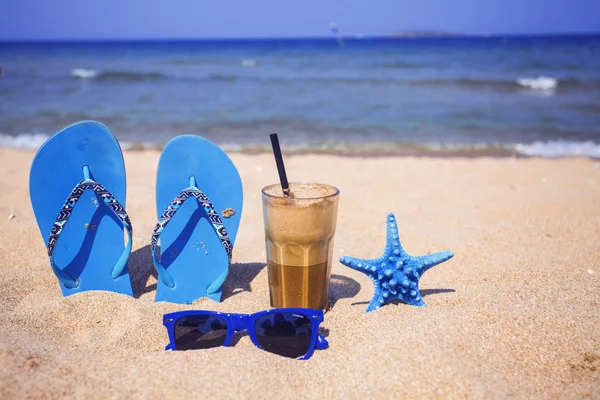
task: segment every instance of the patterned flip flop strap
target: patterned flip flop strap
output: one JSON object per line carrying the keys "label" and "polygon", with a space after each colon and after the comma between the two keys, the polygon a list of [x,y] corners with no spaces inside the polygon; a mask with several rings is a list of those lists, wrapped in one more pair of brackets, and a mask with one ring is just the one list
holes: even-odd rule
{"label": "patterned flip flop strap", "polygon": [[[132,226],[129,217],[124,208],[108,190],[99,183],[89,178],[81,181],[74,187],[61,209],[54,223],[47,243],[48,255],[50,259],[52,267],[57,275],[67,287],[75,287],[79,284],[75,280],[57,267],[54,262],[54,253],[57,242],[67,223],[72,212],[83,193],[88,189],[93,191],[114,213],[119,219],[123,225],[128,235],[129,243],[125,250],[131,247],[132,233]],[[121,274],[124,264],[121,268],[115,268],[113,271],[113,278]],[[118,262],[116,267],[120,267]]]}
{"label": "patterned flip flop strap", "polygon": [[179,193],[166,209],[161,215],[155,227],[151,241],[151,249],[154,262],[158,272],[165,284],[170,287],[174,287],[174,283],[171,277],[160,263],[156,254],[157,246],[160,236],[165,228],[184,202],[190,198],[195,198],[203,208],[207,215],[208,219],[220,240],[227,254],[229,261],[231,261],[232,255],[233,245],[229,238],[225,227],[221,219],[207,196],[203,191],[196,187],[190,186]]}

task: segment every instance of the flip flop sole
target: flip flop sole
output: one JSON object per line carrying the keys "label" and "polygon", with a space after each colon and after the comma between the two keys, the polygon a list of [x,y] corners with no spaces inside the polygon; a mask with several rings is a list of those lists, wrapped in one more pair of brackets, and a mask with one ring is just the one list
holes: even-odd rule
{"label": "flip flop sole", "polygon": [[[229,270],[229,259],[223,246],[213,227],[206,218],[206,214],[194,199],[188,199],[178,210],[160,235],[161,262],[176,285],[170,289],[159,277],[157,286],[156,301],[165,301],[188,304],[199,298],[207,296],[216,301],[221,301],[221,286],[208,295],[206,290]],[[232,243],[235,241],[242,213],[243,197],[243,190],[240,176],[234,164],[224,152],[213,143],[199,136],[191,135],[182,135],[171,140],[165,147],[160,158],[157,176],[156,191],[157,213],[159,217],[179,193],[190,185],[190,176],[194,176],[198,186],[209,198],[220,217]],[[233,215],[226,217],[226,209],[233,211]]]}
{"label": "flip flop sole", "polygon": [[[92,121],[83,121],[64,128],[53,136],[41,146],[34,158],[30,173],[30,196],[33,209],[43,240],[47,243],[54,223],[60,210],[71,191],[83,178],[83,166],[88,165],[93,179],[103,185],[124,207],[126,195],[126,185],[124,161],[120,147],[112,132],[102,124]],[[54,256],[55,263],[67,274],[78,281],[79,285],[74,288],[68,288],[59,280],[60,286],[64,296],[88,290],[105,290],[132,295],[131,283],[127,266],[119,276],[113,279],[111,275],[112,269],[124,251],[124,229],[122,224],[112,211],[90,190],[86,190],[81,196],[71,214],[55,247]]]}

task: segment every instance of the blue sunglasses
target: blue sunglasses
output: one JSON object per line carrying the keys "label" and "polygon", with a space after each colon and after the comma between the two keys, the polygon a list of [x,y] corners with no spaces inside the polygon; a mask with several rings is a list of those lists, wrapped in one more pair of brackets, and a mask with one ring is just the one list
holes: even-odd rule
{"label": "blue sunglasses", "polygon": [[318,334],[319,324],[324,320],[323,311],[303,308],[281,308],[250,314],[234,314],[200,310],[184,311],[164,314],[163,321],[168,333],[170,342],[164,350],[184,350],[203,349],[224,346],[230,346],[235,332],[246,330],[254,345],[266,351],[287,357],[299,359],[308,359],[313,353],[315,349],[320,350],[328,348],[328,343],[325,338]]}

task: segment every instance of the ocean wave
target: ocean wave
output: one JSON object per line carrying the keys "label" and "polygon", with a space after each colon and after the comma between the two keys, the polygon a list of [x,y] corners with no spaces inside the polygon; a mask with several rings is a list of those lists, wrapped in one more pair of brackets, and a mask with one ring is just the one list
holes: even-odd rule
{"label": "ocean wave", "polygon": [[129,141],[120,141],[119,143],[122,150],[127,151],[153,150],[157,150],[162,151],[164,145],[152,142],[144,141],[139,142]]}
{"label": "ocean wave", "polygon": [[75,78],[86,79],[94,78],[98,76],[99,71],[80,68],[76,68],[71,71],[71,76]]}
{"label": "ocean wave", "polygon": [[[328,141],[305,143],[288,144],[286,152],[299,154],[310,153],[318,153],[361,156],[378,155],[398,156],[403,155],[420,156],[469,157],[492,156],[502,157],[511,156],[518,156],[550,158],[586,157],[600,160],[600,144],[590,141],[553,140],[555,141],[539,141],[531,143],[467,143],[463,144],[455,143],[434,142],[430,143],[382,142]],[[50,136],[40,133],[25,133],[15,136],[0,134],[0,147],[22,149],[37,150]],[[270,146],[260,143],[238,143],[230,141],[218,143],[225,151],[237,152],[262,153],[271,151]],[[164,143],[142,141],[138,142],[122,140],[121,145],[122,149],[131,151],[140,150],[161,150]]]}
{"label": "ocean wave", "polygon": [[400,61],[396,61],[394,62],[390,62],[381,64],[381,66],[385,68],[398,69],[410,69],[427,67],[431,67],[431,65],[427,64],[420,63],[414,62]]}
{"label": "ocean wave", "polygon": [[518,84],[526,88],[533,90],[545,92],[554,92],[557,88],[559,82],[557,79],[543,76],[535,78],[521,78],[517,80]]}
{"label": "ocean wave", "polygon": [[[471,78],[429,79],[414,80],[390,77],[372,76],[293,76],[272,76],[264,75],[252,76],[232,74],[213,73],[202,76],[172,76],[159,72],[100,70],[78,68],[71,71],[71,77],[79,79],[89,79],[98,81],[121,82],[131,82],[152,81],[168,79],[198,81],[230,82],[239,81],[260,82],[265,84],[288,85],[292,82],[301,82],[322,84],[371,85],[395,85],[429,87],[453,87],[466,90],[487,90],[503,92],[528,91],[549,94],[565,91],[592,90],[600,90],[600,78],[581,79],[573,78],[560,78],[545,76],[509,78]],[[241,61],[241,65],[248,67],[258,66],[257,60],[246,59]]]}
{"label": "ocean wave", "polygon": [[244,67],[256,67],[258,64],[259,63],[255,60],[251,59],[243,59],[240,64]]}
{"label": "ocean wave", "polygon": [[238,77],[234,75],[217,74],[213,74],[208,76],[207,80],[212,81],[216,81],[233,82],[238,80]]}
{"label": "ocean wave", "polygon": [[145,72],[123,71],[108,70],[104,71],[78,68],[71,71],[71,77],[82,79],[92,79],[106,81],[135,82],[167,79],[168,77],[164,74],[156,72]]}
{"label": "ocean wave", "polygon": [[19,135],[15,136],[0,134],[0,147],[23,149],[37,150],[50,136],[40,133],[24,133]]}
{"label": "ocean wave", "polygon": [[206,65],[215,64],[223,64],[222,60],[213,60],[201,58],[194,58],[190,57],[188,58],[178,58],[168,59],[164,61],[165,64],[172,65],[197,65],[208,64]]}
{"label": "ocean wave", "polygon": [[582,80],[574,78],[567,78],[561,79],[550,77],[540,76],[534,78],[522,77],[514,80],[510,79],[504,79],[484,78],[480,79],[470,78],[440,79],[409,81],[408,84],[414,86],[426,86],[455,87],[470,90],[489,90],[505,92],[519,91],[526,90],[546,93],[549,94],[564,91],[591,90],[600,90],[600,79],[594,79]]}
{"label": "ocean wave", "polygon": [[540,141],[528,144],[516,144],[514,147],[518,153],[529,156],[535,156],[547,158],[574,157],[581,157],[600,158],[600,145],[592,141],[583,141],[579,142],[564,140],[557,140],[555,141],[548,141],[544,142]]}
{"label": "ocean wave", "polygon": [[486,90],[502,92],[534,91],[549,94],[566,91],[594,90],[600,90],[600,79],[587,79],[565,78],[561,79],[543,76],[532,78],[523,77],[511,79],[481,78],[426,79],[418,80],[412,80],[383,77],[344,77],[328,76],[276,77],[259,76],[261,77],[242,77],[238,79],[251,80],[258,80],[267,84],[288,84],[292,81],[314,82],[321,84],[338,84],[389,85],[413,86],[422,87],[451,87],[473,91]]}
{"label": "ocean wave", "polygon": [[[536,142],[528,144],[494,143],[446,143],[442,142],[424,143],[389,142],[371,142],[363,143],[340,141],[319,142],[308,144],[288,144],[286,152],[299,154],[314,153],[365,156],[373,155],[406,156],[481,157],[487,156],[496,157],[523,156],[529,157],[554,158],[586,157],[600,160],[600,145],[592,141],[575,142],[575,141],[560,140],[558,141]],[[267,153],[271,151],[269,145],[255,144],[229,146],[227,151]]]}

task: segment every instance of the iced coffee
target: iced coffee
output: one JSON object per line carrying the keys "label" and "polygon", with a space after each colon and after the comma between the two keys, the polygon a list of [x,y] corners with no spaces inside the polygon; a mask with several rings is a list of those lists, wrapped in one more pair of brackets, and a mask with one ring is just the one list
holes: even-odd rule
{"label": "iced coffee", "polygon": [[297,307],[323,309],[327,306],[329,298],[329,280],[331,268],[333,241],[336,226],[339,192],[335,187],[323,184],[303,183],[290,183],[290,197],[284,196],[280,183],[265,187],[262,191],[266,246],[271,307]]}

